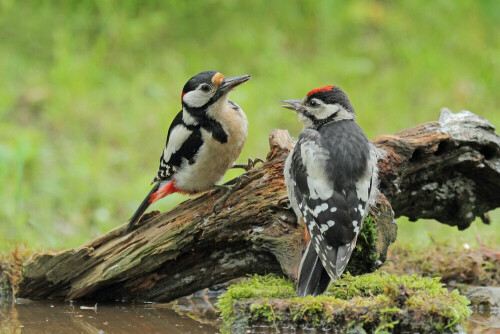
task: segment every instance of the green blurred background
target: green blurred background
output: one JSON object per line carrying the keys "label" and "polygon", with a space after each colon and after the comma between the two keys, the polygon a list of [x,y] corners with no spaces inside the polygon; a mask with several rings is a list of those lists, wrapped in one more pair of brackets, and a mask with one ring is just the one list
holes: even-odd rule
{"label": "green blurred background", "polygon": [[[358,122],[371,138],[437,119],[440,108],[446,106],[455,111],[467,109],[487,118],[496,126],[500,126],[500,1],[455,0],[429,1],[263,1],[28,1],[0,0],[0,249],[7,249],[18,243],[37,248],[73,247],[126,221],[149,190],[149,184],[156,172],[170,122],[180,109],[180,92],[187,79],[202,70],[217,70],[228,76],[251,74],[254,79],[234,92],[232,97],[247,113],[249,120],[249,138],[239,161],[255,156],[265,157],[268,147],[267,135],[273,128],[287,128],[296,137],[302,128],[294,115],[279,107],[280,98],[301,98],[311,88],[334,83],[348,92],[357,111]],[[434,240],[451,239],[461,243],[473,242],[476,232],[494,244],[500,243],[499,210],[493,213],[493,225],[487,226],[477,222],[464,233],[431,221],[412,223],[403,218],[398,220],[401,240],[424,244]],[[154,209],[166,210],[187,197],[174,195],[154,205]],[[232,171],[227,178],[236,176],[238,171]]]}

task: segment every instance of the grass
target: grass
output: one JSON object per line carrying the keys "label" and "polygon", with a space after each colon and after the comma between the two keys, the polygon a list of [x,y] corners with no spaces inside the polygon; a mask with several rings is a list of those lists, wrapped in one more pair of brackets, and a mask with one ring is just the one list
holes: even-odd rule
{"label": "grass", "polygon": [[[249,137],[240,160],[267,154],[267,135],[273,128],[288,128],[295,137],[302,128],[293,115],[279,108],[279,99],[303,97],[308,90],[326,84],[337,84],[348,92],[358,113],[358,121],[370,138],[437,119],[440,107],[446,106],[455,111],[468,108],[499,126],[500,42],[500,5],[498,1],[442,0],[424,5],[418,2],[349,1],[312,2],[266,1],[241,2],[219,1],[170,2],[108,1],[28,1],[0,0],[0,172],[0,249],[13,248],[17,242],[30,247],[56,248],[73,247],[126,221],[149,190],[149,183],[155,174],[169,124],[180,108],[179,97],[183,85],[190,76],[202,70],[215,69],[229,76],[249,73],[255,79],[233,92],[233,98],[247,113],[249,120]],[[426,230],[439,231],[437,238],[450,235],[449,231],[438,225],[410,225],[401,220],[400,238],[426,237]],[[172,196],[155,205],[155,209],[166,210],[186,197]],[[493,214],[494,226],[485,230],[498,244],[500,212]],[[473,240],[473,230],[455,235]]]}

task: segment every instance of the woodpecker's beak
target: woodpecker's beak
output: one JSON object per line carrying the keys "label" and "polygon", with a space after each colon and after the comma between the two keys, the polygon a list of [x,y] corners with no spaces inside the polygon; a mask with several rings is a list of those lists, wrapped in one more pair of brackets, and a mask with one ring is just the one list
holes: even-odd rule
{"label": "woodpecker's beak", "polygon": [[251,79],[251,75],[242,75],[244,76],[240,76],[228,78],[224,78],[222,82],[218,88],[218,91],[222,91],[224,93],[228,92],[234,88],[246,82]]}
{"label": "woodpecker's beak", "polygon": [[282,102],[287,103],[289,104],[287,105],[282,105],[282,107],[299,112],[305,110],[301,99],[295,99],[293,100],[282,100]]}

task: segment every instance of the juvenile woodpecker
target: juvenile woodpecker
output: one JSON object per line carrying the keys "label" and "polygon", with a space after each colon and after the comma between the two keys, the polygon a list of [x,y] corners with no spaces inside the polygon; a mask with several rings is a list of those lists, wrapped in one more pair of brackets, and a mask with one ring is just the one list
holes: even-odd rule
{"label": "juvenile woodpecker", "polygon": [[298,100],[283,100],[289,104],[282,106],[297,112],[299,120],[305,125],[295,146],[286,161],[284,173],[288,196],[292,207],[299,220],[304,222],[306,229],[306,240],[310,240],[300,263],[297,290],[297,296],[316,295],[323,293],[328,287],[331,281],[335,281],[343,272],[349,260],[362,224],[363,218],[367,215],[369,206],[373,204],[377,185],[377,152],[375,148],[355,121],[355,112],[346,93],[336,86],[324,86],[310,91],[305,98]]}
{"label": "juvenile woodpecker", "polygon": [[[252,78],[248,75],[226,78],[219,72],[211,71],[205,71],[194,76],[185,84],[181,95],[182,109],[173,120],[168,131],[166,145],[161,156],[159,169],[152,182],[154,186],[132,217],[125,232],[138,222],[145,211],[151,204],[164,197],[175,192],[193,194],[213,189],[222,178],[238,157],[247,138],[247,117],[241,108],[235,103],[228,99],[231,91],[237,86],[242,84]],[[236,187],[226,186],[226,193],[221,199],[226,200],[228,193]]]}

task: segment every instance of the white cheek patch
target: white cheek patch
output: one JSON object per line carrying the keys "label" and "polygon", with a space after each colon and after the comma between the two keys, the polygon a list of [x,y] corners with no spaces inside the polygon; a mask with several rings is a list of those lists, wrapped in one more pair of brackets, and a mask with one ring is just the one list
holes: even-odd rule
{"label": "white cheek patch", "polygon": [[193,107],[200,107],[204,105],[210,100],[211,96],[208,94],[198,90],[194,90],[187,93],[183,96],[183,100],[188,106]]}
{"label": "white cheek patch", "polygon": [[316,109],[312,109],[311,112],[317,119],[325,119],[336,113],[342,108],[340,105],[336,104],[332,105],[328,105],[322,104],[321,107],[320,107]]}
{"label": "white cheek patch", "polygon": [[342,120],[354,119],[354,114],[341,107],[340,106],[338,114],[336,115],[335,119],[339,121]]}
{"label": "white cheek patch", "polygon": [[164,150],[163,154],[164,160],[168,162],[173,154],[179,150],[184,142],[188,139],[192,132],[192,131],[188,130],[184,125],[180,124],[173,128],[168,140],[168,143]]}

